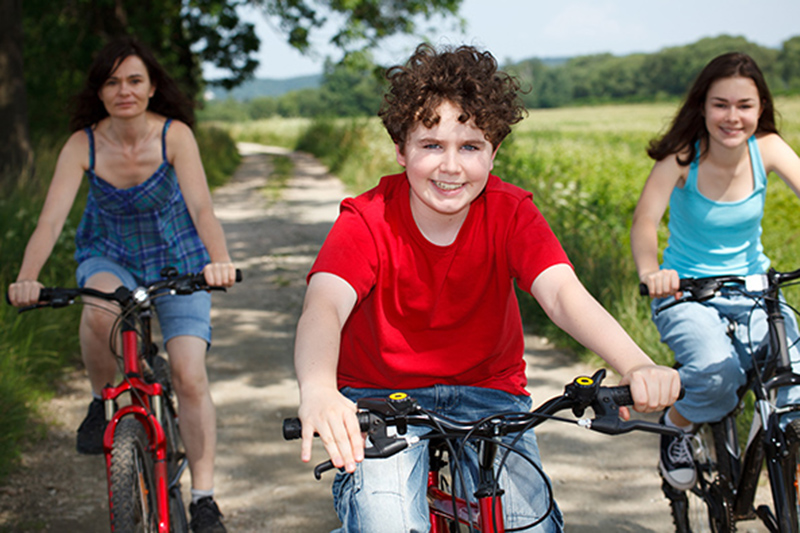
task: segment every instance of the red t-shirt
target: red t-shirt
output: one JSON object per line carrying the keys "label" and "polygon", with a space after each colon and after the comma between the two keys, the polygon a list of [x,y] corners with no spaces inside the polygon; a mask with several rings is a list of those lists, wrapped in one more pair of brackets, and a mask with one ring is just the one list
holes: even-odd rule
{"label": "red t-shirt", "polygon": [[356,291],[358,300],[342,332],[338,374],[338,387],[408,389],[443,384],[493,388],[516,394],[526,394],[523,330],[513,283],[514,278],[526,292],[543,269],[570,261],[528,192],[490,176],[485,190],[474,201],[454,243],[442,247],[429,242],[417,228],[410,209],[409,186],[405,173],[383,177],[378,186],[356,198],[343,200],[340,213],[308,276],[325,271],[345,279]]}

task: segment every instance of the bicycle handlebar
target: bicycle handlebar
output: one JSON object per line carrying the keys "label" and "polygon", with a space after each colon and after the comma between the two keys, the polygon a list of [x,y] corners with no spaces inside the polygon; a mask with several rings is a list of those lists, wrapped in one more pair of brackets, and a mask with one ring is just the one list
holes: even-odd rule
{"label": "bicycle handlebar", "polygon": [[[725,275],[695,278],[680,278],[680,291],[689,294],[666,304],[658,308],[657,313],[678,304],[689,301],[696,302],[703,302],[713,298],[723,286],[744,286],[745,292],[756,293],[767,293],[777,290],[782,285],[800,278],[800,269],[788,272],[780,272],[772,268],[765,274],[745,275]],[[641,296],[649,296],[647,284],[639,283],[639,292]]]}
{"label": "bicycle handlebar", "polygon": [[[88,296],[119,303],[122,307],[147,302],[153,294],[163,291],[184,295],[203,290],[213,290],[226,291],[225,287],[207,285],[203,272],[192,274],[179,275],[174,267],[167,267],[160,272],[165,279],[153,283],[146,287],[139,287],[133,290],[121,286],[111,293],[88,288],[63,288],[45,287],[41,289],[38,303],[33,305],[19,308],[20,313],[27,311],[46,307],[59,308],[73,304],[76,297]],[[235,281],[240,282],[243,278],[241,270],[236,268]],[[6,301],[10,304],[7,293]]]}
{"label": "bicycle handlebar", "polygon": [[[531,412],[500,413],[477,421],[457,421],[425,410],[412,398],[401,392],[395,393],[386,398],[364,398],[357,402],[357,415],[362,431],[367,433],[373,446],[365,450],[365,458],[383,458],[392,456],[417,440],[404,437],[409,426],[421,426],[433,429],[424,438],[454,438],[469,437],[490,438],[528,430],[550,419],[559,411],[570,409],[576,417],[582,417],[586,408],[592,408],[595,418],[576,420],[554,418],[561,421],[573,422],[585,428],[611,435],[617,435],[636,430],[671,435],[684,435],[681,430],[642,420],[621,420],[618,408],[633,405],[633,400],[628,386],[601,386],[606,370],[600,369],[592,377],[580,376],[565,386],[564,393],[549,400]],[[300,439],[303,426],[298,418],[286,418],[283,423],[283,435],[286,440]],[[330,460],[314,467],[315,478],[320,479],[322,472],[334,468]],[[386,427],[395,427],[397,431],[389,434]]]}

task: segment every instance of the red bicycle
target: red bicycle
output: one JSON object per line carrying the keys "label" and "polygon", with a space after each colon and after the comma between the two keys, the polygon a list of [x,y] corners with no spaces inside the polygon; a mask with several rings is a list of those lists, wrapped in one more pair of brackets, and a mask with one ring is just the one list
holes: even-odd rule
{"label": "red bicycle", "polygon": [[[107,293],[88,288],[42,288],[38,304],[22,308],[20,312],[46,307],[61,308],[75,303],[76,299],[85,296],[119,304],[120,309],[109,339],[110,344],[119,361],[122,379],[116,386],[108,385],[101,392],[108,424],[103,441],[108,483],[111,530],[116,533],[183,533],[189,531],[185,508],[182,500],[180,478],[188,465],[181,440],[168,363],[151,339],[151,302],[159,297],[168,294],[190,294],[197,291],[225,290],[225,288],[208,286],[202,273],[179,276],[174,267],[162,270],[164,280],[132,290],[120,286],[114,293]],[[130,402],[122,406],[117,402],[126,394]],[[121,338],[121,354],[117,349],[117,341]],[[241,281],[241,272],[237,270],[236,281]],[[83,305],[93,305],[85,300]]]}
{"label": "red bicycle", "polygon": [[[601,369],[591,377],[582,376],[565,386],[564,393],[549,400],[531,412],[501,413],[476,421],[463,422],[447,418],[421,408],[415,400],[402,392],[393,393],[387,398],[365,398],[357,402],[359,424],[372,445],[365,449],[365,459],[390,457],[423,438],[429,440],[429,469],[427,492],[432,533],[460,532],[460,524],[468,525],[469,531],[502,533],[506,531],[503,519],[502,488],[498,486],[498,472],[505,466],[508,453],[519,453],[542,478],[548,494],[548,507],[536,521],[514,530],[525,530],[545,520],[554,507],[552,488],[537,465],[514,447],[516,439],[507,444],[497,437],[525,432],[548,420],[558,420],[610,435],[617,435],[636,430],[662,434],[683,435],[683,431],[642,420],[621,420],[618,407],[633,405],[629,386],[601,387],[606,371]],[[462,479],[458,458],[465,442],[477,440],[479,463],[479,481],[473,498],[459,498],[451,488],[454,480]],[[283,424],[283,437],[288,440],[301,438],[301,424],[299,418],[287,418]],[[420,437],[406,437],[408,425],[430,427],[430,432]],[[335,468],[329,460],[314,467],[314,476],[319,480],[323,472]],[[575,418],[555,417],[556,412],[572,409]],[[494,465],[497,454],[502,447],[503,456],[496,471]],[[586,408],[592,408],[594,418],[583,418]],[[442,472],[449,463],[449,476]]]}

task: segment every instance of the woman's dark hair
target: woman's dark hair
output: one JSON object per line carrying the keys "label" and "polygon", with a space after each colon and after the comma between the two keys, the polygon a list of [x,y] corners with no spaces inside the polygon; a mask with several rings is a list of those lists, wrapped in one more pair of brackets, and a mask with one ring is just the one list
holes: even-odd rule
{"label": "woman's dark hair", "polygon": [[695,80],[682,106],[674,118],[666,134],[651,141],[647,153],[654,160],[659,161],[668,156],[688,150],[686,160],[678,158],[678,162],[686,167],[697,157],[696,141],[708,141],[708,134],[703,113],[706,98],[711,85],[719,79],[735,77],[743,77],[752,79],[759,93],[761,112],[756,132],[778,133],[775,121],[775,112],[772,97],[761,70],[753,59],[748,54],[733,52],[718,56],[708,63]]}
{"label": "woman's dark hair", "polygon": [[194,114],[192,102],[182,93],[177,84],[167,73],[147,47],[132,37],[126,36],[111,41],[98,52],[90,68],[84,87],[73,99],[73,111],[70,123],[70,131],[77,131],[93,125],[109,115],[98,95],[103,85],[120,63],[130,56],[138,56],[145,65],[151,82],[156,89],[147,109],[164,116],[182,121],[193,128],[194,123]]}
{"label": "woman's dark hair", "polygon": [[385,75],[391,84],[379,114],[393,141],[403,152],[407,135],[418,121],[430,128],[440,120],[436,110],[444,101],[448,101],[461,109],[460,122],[464,123],[473,118],[477,127],[483,131],[487,139],[495,149],[511,131],[511,125],[522,119],[525,109],[518,95],[520,87],[514,78],[497,69],[497,62],[490,52],[480,52],[472,46],[448,47],[439,52],[427,44],[420,44],[405,65],[399,65],[389,68]]}

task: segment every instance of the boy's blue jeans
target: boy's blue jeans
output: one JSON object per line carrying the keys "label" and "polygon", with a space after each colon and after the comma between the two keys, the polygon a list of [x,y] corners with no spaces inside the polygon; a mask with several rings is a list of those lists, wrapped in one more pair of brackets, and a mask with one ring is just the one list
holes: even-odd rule
{"label": "boy's blue jeans", "polygon": [[[429,455],[427,441],[423,440],[388,459],[364,459],[353,474],[338,473],[333,484],[334,506],[343,525],[337,532],[371,532],[392,533],[427,532],[430,526],[426,493]],[[472,421],[502,412],[530,411],[531,399],[525,396],[516,396],[497,390],[474,387],[437,385],[429,388],[404,390],[424,408],[454,419]],[[529,463],[512,453],[508,457],[500,478],[500,487],[504,490],[503,503],[506,527],[517,527],[534,522],[547,511],[550,497],[540,476]],[[525,530],[540,533],[553,533],[563,531],[563,521],[560,510],[555,504],[552,513],[536,528]],[[465,481],[468,493],[473,502],[477,469],[475,448],[471,447],[462,462],[462,467],[470,472]],[[515,444],[541,468],[541,462],[535,437],[531,429]],[[384,397],[397,390],[358,389],[344,388],[342,393],[353,401],[365,397]],[[429,432],[427,428],[409,427],[408,435],[419,435]],[[505,448],[499,448],[496,464],[500,462]],[[504,438],[504,442],[511,442],[515,435]]]}
{"label": "boy's blue jeans", "polygon": [[[768,329],[765,310],[754,306],[754,301],[732,290],[723,289],[719,295],[704,303],[690,302],[682,303],[655,314],[657,308],[673,300],[673,296],[652,301],[653,319],[662,339],[674,352],[676,362],[680,364],[679,372],[686,394],[675,406],[680,414],[696,424],[719,420],[734,408],[738,402],[737,389],[746,383],[746,371],[752,367],[752,351],[758,348]],[[785,309],[784,314],[793,372],[800,373],[800,356],[797,345],[798,329],[794,313]],[[800,386],[780,388],[776,402],[779,406],[800,403]],[[730,322],[734,324],[733,339],[727,334]]]}

